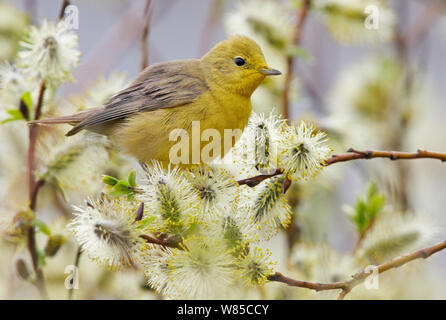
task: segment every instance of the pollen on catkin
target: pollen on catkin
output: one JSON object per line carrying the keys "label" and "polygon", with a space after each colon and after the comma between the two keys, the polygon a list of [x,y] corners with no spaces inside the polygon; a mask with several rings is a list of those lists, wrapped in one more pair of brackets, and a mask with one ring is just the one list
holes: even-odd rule
{"label": "pollen on catkin", "polygon": [[73,31],[68,29],[67,25],[63,20],[56,23],[50,21],[44,20],[40,27],[31,26],[25,39],[21,43],[21,49],[18,54],[19,58],[18,63],[21,67],[31,70],[36,78],[43,80],[49,83],[58,84],[67,80],[71,80],[70,73],[79,63],[79,59],[81,54],[78,48],[78,35]]}
{"label": "pollen on catkin", "polygon": [[74,218],[69,227],[84,252],[86,252],[90,258],[114,270],[133,265],[137,260],[139,256],[139,249],[143,242],[139,235],[138,225],[134,223],[136,208],[131,206],[124,200],[120,198],[112,198],[104,196],[96,199],[88,199],[87,204],[81,207],[75,207]]}
{"label": "pollen on catkin", "polygon": [[189,228],[197,223],[200,212],[201,199],[196,191],[178,167],[165,169],[157,162],[153,162],[152,166],[146,166],[146,180],[141,187],[141,191],[136,198],[140,201],[145,203],[147,210],[157,218],[153,224],[160,232],[168,232],[177,235],[182,235]]}
{"label": "pollen on catkin", "polygon": [[280,149],[280,158],[281,168],[283,168],[288,178],[292,180],[307,180],[315,176],[323,167],[325,162],[328,158],[332,151],[331,147],[327,144],[328,140],[326,133],[315,129],[312,124],[302,121],[296,126],[293,125],[284,127],[279,143]]}

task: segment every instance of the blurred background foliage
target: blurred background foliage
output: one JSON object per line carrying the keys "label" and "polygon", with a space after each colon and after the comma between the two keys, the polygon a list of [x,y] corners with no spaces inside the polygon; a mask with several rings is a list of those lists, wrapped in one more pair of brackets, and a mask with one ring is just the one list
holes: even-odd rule
{"label": "blurred background foliage", "polygon": [[[419,148],[446,151],[444,118],[446,67],[444,57],[446,53],[446,1],[440,0],[316,0],[312,0],[296,42],[296,25],[306,1],[281,0],[154,0],[152,4],[148,48],[149,63],[200,56],[216,43],[232,34],[246,34],[260,43],[269,65],[291,76],[270,78],[256,91],[252,99],[255,112],[289,113],[290,119],[308,119],[328,133],[335,153],[341,153],[350,148],[413,151]],[[434,243],[446,232],[443,198],[446,178],[444,163],[426,160],[399,162],[380,159],[340,164],[326,168],[312,181],[294,183],[286,195],[295,213],[290,228],[264,244],[278,263],[274,269],[297,279],[322,282],[343,281],[369,264],[376,264]],[[68,142],[63,139],[66,127],[44,128],[38,145],[39,173],[49,181],[42,190],[37,209],[39,220],[30,217],[27,207],[26,162],[27,128],[20,114],[9,112],[5,106],[17,98],[3,92],[0,100],[2,120],[10,120],[0,126],[0,181],[2,237],[0,252],[0,298],[38,298],[33,286],[22,279],[32,279],[30,260],[24,247],[23,234],[29,224],[35,224],[38,231],[39,263],[43,266],[50,297],[67,298],[65,267],[74,263],[77,247],[64,227],[71,216],[71,205],[81,203],[86,196],[99,193],[104,188],[100,178],[105,174],[125,179],[135,163],[114,150],[106,141],[84,134]],[[80,0],[71,2],[79,8],[79,41],[82,54],[81,63],[72,76],[74,81],[63,85],[46,96],[44,106],[46,114],[64,114],[100,105],[111,95],[126,85],[140,70],[144,0],[123,1],[111,0],[93,1]],[[446,256],[441,254],[422,262],[416,262],[380,276],[380,290],[367,290],[362,285],[349,294],[349,298],[395,299],[414,298],[446,298],[444,271]],[[160,299],[146,284],[140,271],[130,270],[114,273],[83,258],[80,262],[80,289],[75,291],[74,298]],[[21,39],[30,23],[40,23],[44,17],[56,21],[62,1],[16,0],[0,2],[0,61],[13,61]],[[235,298],[320,299],[336,297],[336,292],[315,292],[272,283],[262,288],[237,293]],[[379,25],[377,30],[368,30],[363,26],[367,16],[363,9],[370,4],[379,7]],[[30,99],[36,99],[36,92],[30,92]]]}

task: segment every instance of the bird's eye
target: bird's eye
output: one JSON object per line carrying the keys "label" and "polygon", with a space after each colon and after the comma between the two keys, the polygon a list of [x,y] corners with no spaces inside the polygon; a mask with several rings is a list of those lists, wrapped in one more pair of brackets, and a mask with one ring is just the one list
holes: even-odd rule
{"label": "bird's eye", "polygon": [[237,66],[243,66],[245,64],[245,60],[244,59],[240,57],[236,57],[235,59],[234,57],[234,61]]}

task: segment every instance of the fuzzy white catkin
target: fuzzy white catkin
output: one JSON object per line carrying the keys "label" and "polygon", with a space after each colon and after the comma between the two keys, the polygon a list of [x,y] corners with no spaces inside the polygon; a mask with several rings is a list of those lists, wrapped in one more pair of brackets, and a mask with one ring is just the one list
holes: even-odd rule
{"label": "fuzzy white catkin", "polygon": [[64,21],[55,22],[44,20],[41,27],[31,26],[27,36],[21,43],[21,49],[18,54],[18,63],[21,67],[29,69],[34,75],[37,78],[52,84],[58,84],[70,79],[70,73],[79,63],[81,53],[78,49],[78,36],[74,31],[70,30]]}

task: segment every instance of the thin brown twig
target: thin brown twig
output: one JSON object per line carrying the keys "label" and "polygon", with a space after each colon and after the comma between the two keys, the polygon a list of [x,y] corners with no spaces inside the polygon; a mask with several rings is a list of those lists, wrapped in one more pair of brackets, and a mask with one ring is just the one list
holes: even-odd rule
{"label": "thin brown twig", "polygon": [[306,281],[298,280],[293,279],[285,276],[279,272],[277,272],[272,275],[268,277],[268,280],[274,282],[281,282],[287,284],[288,286],[292,286],[310,289],[319,292],[319,291],[340,289],[344,290],[348,285],[344,282],[322,283]]}
{"label": "thin brown twig", "polygon": [[64,18],[65,10],[70,4],[70,0],[64,0],[62,4],[62,5],[59,15],[59,20],[62,20]]}
{"label": "thin brown twig", "polygon": [[[39,127],[37,124],[31,124],[29,128],[29,141],[27,157],[29,198],[29,207],[33,214],[36,208],[37,202],[37,196],[39,191],[46,181],[43,180],[35,181],[34,173],[35,167],[35,151]],[[33,267],[36,277],[35,283],[39,291],[40,295],[43,299],[48,299],[48,295],[45,283],[43,272],[39,265],[38,253],[35,238],[35,228],[33,225],[28,228],[27,245],[31,258]],[[46,89],[46,84],[43,80],[40,86],[38,98],[34,114],[34,120],[38,120],[41,116],[42,111],[44,94]],[[64,0],[59,15],[60,21],[64,16],[66,7],[70,4],[70,0]]]}
{"label": "thin brown twig", "polygon": [[48,300],[48,296],[42,270],[39,266],[39,262],[38,255],[36,247],[35,234],[35,226],[30,226],[28,230],[27,239],[27,246],[30,253],[33,268],[37,279],[33,282],[36,286],[42,299]]}
{"label": "thin brown twig", "polygon": [[[43,180],[35,181],[34,171],[35,169],[35,151],[39,127],[37,124],[31,124],[29,128],[29,141],[27,158],[29,193],[29,207],[35,217],[35,211],[37,204],[37,196],[39,191],[46,181]],[[35,226],[30,226],[28,230],[27,241],[27,245],[31,258],[33,267],[36,277],[35,283],[39,291],[40,295],[43,299],[48,299],[48,295],[45,283],[43,272],[39,265],[39,261],[37,247],[35,237]],[[38,120],[41,116],[43,104],[44,95],[46,88],[46,84],[43,80],[40,86],[38,98],[34,113],[34,120]],[[59,15],[60,21],[64,16],[66,7],[70,4],[70,0],[64,0]]]}
{"label": "thin brown twig", "polygon": [[37,196],[40,189],[45,184],[45,180],[39,179],[35,184],[32,190],[32,194],[30,196],[30,209],[34,211],[37,204]]}
{"label": "thin brown twig", "polygon": [[[414,63],[411,59],[414,52],[419,47],[423,40],[446,9],[446,3],[443,1],[434,1],[427,2],[412,21],[415,21],[407,26],[397,27],[395,31],[395,40],[394,42],[398,61],[404,70],[402,79],[406,96],[412,96],[414,89],[416,72]],[[395,200],[404,212],[410,207],[410,201],[407,189],[407,181],[408,177],[406,163],[398,166],[396,172],[398,176],[399,187],[395,188]],[[392,146],[393,149],[400,149],[402,144],[403,137],[406,136],[408,127],[408,117],[402,116],[397,127],[397,131],[394,135]],[[406,7],[400,9],[407,11]]]}
{"label": "thin brown twig", "polygon": [[[364,151],[356,150],[351,148],[344,154],[334,155],[325,161],[324,165],[328,166],[336,163],[362,159],[387,158],[391,160],[406,160],[427,158],[428,159],[436,159],[445,162],[446,160],[446,153],[429,151],[420,149],[415,152],[385,151],[368,150]],[[238,181],[238,185],[246,185],[250,187],[254,187],[266,179],[282,174],[283,174],[283,169],[278,168],[272,174],[264,174],[244,179]]]}
{"label": "thin brown twig", "polygon": [[[35,161],[35,149],[39,126],[33,123],[29,128],[29,142],[27,159],[28,171],[29,197],[29,209],[34,213],[37,202],[37,195],[44,182],[40,179],[36,184],[34,175]],[[30,226],[28,230],[27,246],[31,257],[33,267],[36,277],[35,283],[38,289],[40,294],[43,299],[48,299],[48,296],[45,284],[43,273],[39,265],[38,256],[35,238],[35,226]],[[44,94],[46,87],[43,81],[40,87],[38,99],[35,110],[34,120],[38,120],[40,118]]]}
{"label": "thin brown twig", "polygon": [[148,243],[150,243],[162,246],[163,247],[167,247],[172,248],[179,249],[183,250],[184,248],[180,246],[180,244],[174,241],[169,240],[171,239],[166,239],[156,238],[143,234],[141,234],[140,237],[146,241]]}
{"label": "thin brown twig", "polygon": [[[289,119],[289,92],[291,84],[293,77],[293,72],[295,61],[295,57],[292,55],[288,55],[287,59],[286,68],[284,88],[282,92],[282,114],[285,119]],[[311,4],[311,0],[304,0],[301,8],[297,12],[296,23],[293,31],[292,44],[295,46],[299,45],[304,25],[307,15],[307,13],[310,8]]]}
{"label": "thin brown twig", "polygon": [[387,151],[379,151],[369,150],[363,151],[357,150],[350,148],[346,154],[334,155],[330,158],[326,160],[325,165],[327,166],[338,162],[342,162],[359,159],[387,158],[391,160],[398,160],[403,159],[407,160],[424,158],[437,159],[443,162],[446,161],[446,153],[434,152],[418,149],[417,152],[413,152]]}
{"label": "thin brown twig", "polygon": [[368,233],[373,227],[375,223],[376,219],[376,217],[373,217],[370,222],[366,228],[363,232],[359,234],[358,240],[357,240],[353,250],[353,253],[355,253],[360,249],[363,242],[365,238]]}
{"label": "thin brown twig", "polygon": [[[29,128],[29,135],[28,158],[28,167],[29,189],[29,196],[30,200],[35,200],[34,194],[37,190],[33,172],[34,170],[34,158],[36,141],[39,127],[37,124],[31,124]],[[35,110],[34,121],[40,119],[43,102],[44,93],[46,88],[45,82],[42,82],[41,86],[40,86],[38,99]],[[30,203],[30,207],[33,211],[35,207],[35,201]]]}
{"label": "thin brown twig", "polygon": [[[29,128],[29,140],[27,164],[28,164],[28,173],[29,191],[29,195],[30,201],[33,197],[33,193],[35,192],[35,181],[33,172],[34,170],[34,157],[36,141],[39,128],[38,124],[31,124]],[[41,111],[43,103],[43,99],[46,86],[43,81],[40,87],[38,99],[35,110],[34,120],[38,120],[41,115]],[[31,203],[30,206],[33,211],[35,203]]]}
{"label": "thin brown twig", "polygon": [[[353,275],[351,280],[342,282],[324,283],[311,282],[291,279],[278,272],[268,277],[269,281],[281,282],[291,286],[305,288],[317,291],[330,290],[336,290],[340,289],[341,291],[338,296],[338,299],[341,300],[354,288],[366,280],[366,278],[370,275],[371,271],[368,268]],[[376,266],[376,271],[380,274],[389,270],[402,266],[411,261],[422,258],[425,259],[438,252],[446,248],[446,240],[429,247],[425,248],[404,256],[399,257],[385,263]]]}
{"label": "thin brown twig", "polygon": [[144,21],[141,38],[141,70],[145,69],[148,65],[149,61],[148,53],[148,49],[147,38],[150,30],[151,16],[151,0],[147,0],[146,3],[144,10]]}
{"label": "thin brown twig", "polygon": [[266,179],[279,175],[283,173],[283,170],[281,169],[276,169],[273,173],[269,174],[264,174],[248,178],[237,181],[238,185],[246,185],[250,187],[254,187]]}

